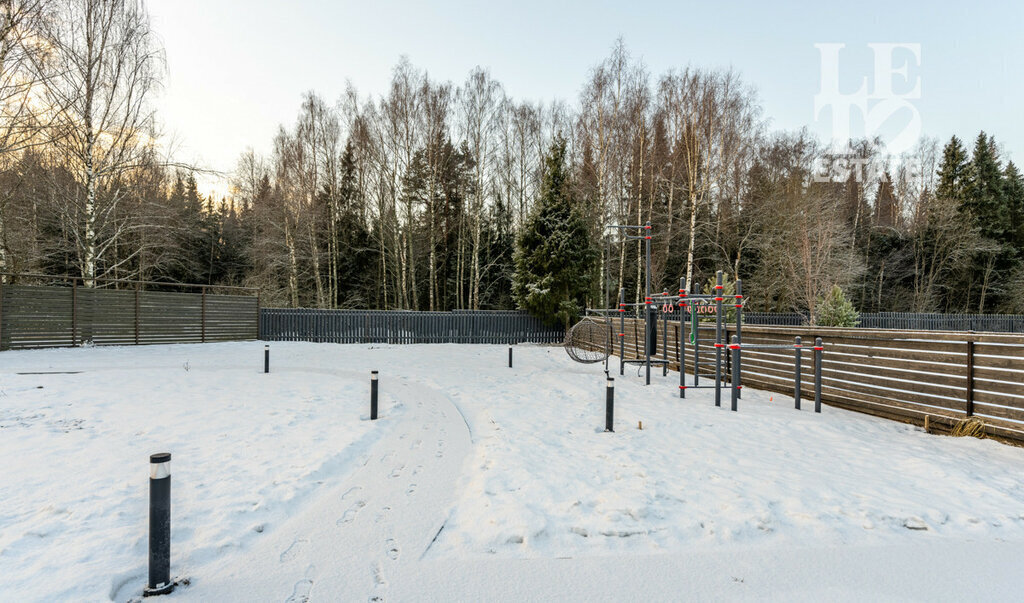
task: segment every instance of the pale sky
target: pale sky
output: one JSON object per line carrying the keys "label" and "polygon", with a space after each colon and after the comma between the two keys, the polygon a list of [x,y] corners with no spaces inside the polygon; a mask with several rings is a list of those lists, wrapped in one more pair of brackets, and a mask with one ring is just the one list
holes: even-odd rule
{"label": "pale sky", "polygon": [[[615,40],[622,35],[633,56],[642,59],[653,79],[671,67],[734,67],[757,90],[761,105],[775,130],[807,126],[826,142],[834,133],[831,108],[815,117],[815,100],[824,79],[820,44],[843,44],[836,71],[841,94],[854,93],[866,78],[868,93],[877,92],[875,56],[868,44],[910,44],[892,51],[888,64],[906,71],[890,78],[893,95],[920,91],[874,131],[892,141],[918,117],[921,133],[945,141],[954,133],[971,144],[980,129],[994,135],[1008,158],[1024,163],[1024,35],[1024,4],[1016,2],[801,2],[781,8],[768,2],[633,2],[571,1],[469,2],[253,0],[149,0],[152,24],[166,51],[167,75],[155,105],[164,130],[175,141],[176,157],[214,170],[231,171],[247,146],[267,155],[278,125],[293,126],[304,91],[313,90],[333,104],[350,79],[362,95],[385,93],[392,69],[403,54],[434,78],[460,84],[475,65],[485,66],[513,98],[549,101],[558,97],[574,104],[591,68],[608,55]],[[871,98],[868,107],[875,119],[886,116],[893,103]],[[853,136],[864,135],[863,120],[854,109],[850,129]],[[206,192],[227,193],[226,184],[210,182]]]}

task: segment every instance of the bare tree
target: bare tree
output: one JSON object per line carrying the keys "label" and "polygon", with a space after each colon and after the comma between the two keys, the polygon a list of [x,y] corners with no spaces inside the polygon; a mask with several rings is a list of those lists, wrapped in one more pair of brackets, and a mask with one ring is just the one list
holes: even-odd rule
{"label": "bare tree", "polygon": [[468,307],[474,309],[480,309],[480,286],[482,278],[480,259],[482,222],[488,195],[492,190],[492,181],[500,114],[504,99],[504,93],[500,84],[485,70],[479,67],[472,70],[464,86],[458,90],[461,135],[466,143],[473,165],[473,183],[469,210],[471,245],[471,262],[469,276],[470,289]]}
{"label": "bare tree", "polygon": [[64,192],[61,204],[72,229],[78,266],[86,284],[92,286],[95,278],[116,269],[118,264],[131,259],[131,253],[119,258],[116,263],[106,262],[107,256],[132,225],[126,220],[118,220],[119,206],[128,192],[117,184],[124,173],[140,166],[152,138],[153,114],[148,105],[149,96],[157,85],[162,54],[151,32],[148,15],[141,3],[131,0],[62,0],[54,19],[43,30],[53,58],[54,72],[44,80],[41,92],[45,105],[54,113],[49,116],[53,132],[54,148],[74,176],[76,188]]}

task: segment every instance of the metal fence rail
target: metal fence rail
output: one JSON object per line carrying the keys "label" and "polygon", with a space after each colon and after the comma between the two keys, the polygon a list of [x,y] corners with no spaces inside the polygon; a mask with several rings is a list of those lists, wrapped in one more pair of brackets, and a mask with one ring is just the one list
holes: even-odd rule
{"label": "metal fence rail", "polygon": [[525,312],[511,311],[468,311],[434,312],[299,309],[263,308],[260,312],[260,339],[270,341],[302,341],[340,343],[377,343],[400,344],[425,343],[467,343],[490,344],[535,343],[560,343],[564,338],[564,330],[551,328]]}

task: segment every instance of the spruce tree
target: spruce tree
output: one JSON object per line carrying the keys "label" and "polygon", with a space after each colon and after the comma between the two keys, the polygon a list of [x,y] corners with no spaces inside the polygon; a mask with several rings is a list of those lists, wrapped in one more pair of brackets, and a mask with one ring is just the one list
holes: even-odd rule
{"label": "spruce tree", "polygon": [[544,160],[544,173],[539,198],[519,237],[515,260],[515,272],[513,280],[513,295],[519,307],[550,324],[568,327],[581,313],[590,294],[597,253],[589,237],[587,225],[573,197],[566,165],[566,142],[559,136],[555,140]]}
{"label": "spruce tree", "polygon": [[816,321],[817,326],[836,327],[856,327],[859,322],[859,314],[853,304],[847,299],[839,285],[834,285],[825,299],[819,299]]}
{"label": "spruce tree", "polygon": [[1003,176],[994,139],[981,132],[977,137],[973,156],[969,169],[967,184],[964,193],[963,206],[970,210],[982,235],[1000,243],[1007,243],[1011,232],[1010,215],[1005,196]]}
{"label": "spruce tree", "polygon": [[1012,235],[1012,243],[1015,248],[1018,257],[1024,257],[1024,177],[1012,161],[1007,164],[1004,173],[1004,194],[1011,219]]}
{"label": "spruce tree", "polygon": [[962,200],[963,192],[967,182],[968,167],[969,165],[967,153],[959,137],[953,136],[943,149],[943,155],[938,174],[938,183],[936,189],[936,197],[943,199],[949,199]]}

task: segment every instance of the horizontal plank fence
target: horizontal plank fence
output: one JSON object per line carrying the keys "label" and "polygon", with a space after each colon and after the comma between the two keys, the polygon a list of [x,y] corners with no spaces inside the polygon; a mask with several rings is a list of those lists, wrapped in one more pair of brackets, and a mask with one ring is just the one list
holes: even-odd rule
{"label": "horizontal plank fence", "polygon": [[[931,425],[946,431],[968,416],[983,419],[987,434],[1024,445],[1024,335],[927,331],[899,331],[875,329],[767,326],[743,324],[742,341],[746,344],[793,344],[795,336],[800,336],[805,347],[821,336],[825,346],[822,368],[822,399],[825,404],[920,425],[928,418]],[[752,349],[741,352],[741,380],[743,385],[788,395],[793,395],[794,351]],[[659,319],[657,358],[666,359],[664,340],[668,335],[667,358],[671,370],[679,370],[678,344],[680,322],[668,321],[666,334]],[[714,379],[714,323],[700,323],[700,377]],[[627,359],[643,359],[644,328],[642,319],[626,319],[624,354]],[[804,384],[812,383],[814,367],[811,355],[805,352],[801,368]],[[608,330],[618,355],[619,320],[614,319]],[[687,372],[692,374],[693,350],[688,341],[685,347]],[[728,325],[727,340],[735,333],[735,325]],[[683,323],[684,337],[688,336],[691,324]],[[730,354],[723,354],[723,367],[731,361]]]}
{"label": "horizontal plank fence", "polygon": [[438,343],[500,344],[528,343],[562,343],[565,331],[551,328],[525,312],[511,311],[455,311],[451,312],[295,309],[263,308],[260,313],[260,338],[269,341],[301,341],[339,343],[376,343],[399,344]]}
{"label": "horizontal plank fence", "polygon": [[[897,312],[883,312],[879,313],[863,313],[859,315],[858,328],[876,329],[1001,332],[1008,333],[1024,333],[1024,315],[966,314],[920,313]],[[808,324],[808,316],[798,313],[778,313],[744,312],[744,321],[749,324],[784,326],[802,326]]]}
{"label": "horizontal plank fence", "polygon": [[0,284],[0,350],[86,345],[119,345],[256,340],[258,324],[258,298],[254,295],[229,295],[208,293],[204,290],[192,293],[121,289],[88,288],[77,284],[70,286],[52,286]]}

